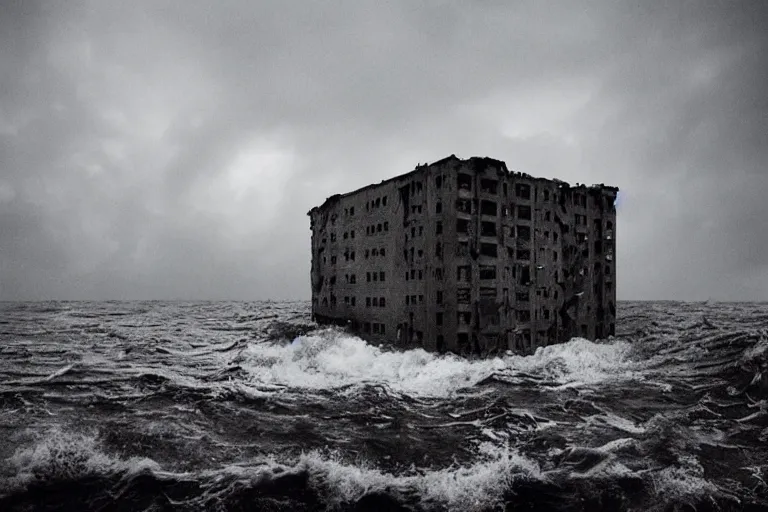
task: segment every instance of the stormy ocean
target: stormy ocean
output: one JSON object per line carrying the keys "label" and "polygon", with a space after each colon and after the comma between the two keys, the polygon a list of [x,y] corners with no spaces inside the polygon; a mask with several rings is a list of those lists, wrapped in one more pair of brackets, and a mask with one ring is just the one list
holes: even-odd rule
{"label": "stormy ocean", "polygon": [[543,510],[768,510],[768,304],[736,303],[620,302],[617,338],[595,343],[582,339],[540,349],[534,355],[472,360],[414,350],[400,351],[373,346],[337,328],[320,328],[310,322],[308,302],[40,302],[0,304],[0,510]]}

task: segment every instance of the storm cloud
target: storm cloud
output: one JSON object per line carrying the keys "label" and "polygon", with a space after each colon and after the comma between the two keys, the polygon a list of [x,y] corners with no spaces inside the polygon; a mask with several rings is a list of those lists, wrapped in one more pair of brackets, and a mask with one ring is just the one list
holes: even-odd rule
{"label": "storm cloud", "polygon": [[768,300],[768,38],[766,8],[759,2],[432,2],[253,2],[243,1],[64,2],[5,1],[0,9],[0,299],[309,299],[310,230],[306,212],[334,193],[349,191],[448,156],[488,156],[505,161],[510,169],[572,182],[610,184],[621,188],[617,227],[618,294],[620,299]]}

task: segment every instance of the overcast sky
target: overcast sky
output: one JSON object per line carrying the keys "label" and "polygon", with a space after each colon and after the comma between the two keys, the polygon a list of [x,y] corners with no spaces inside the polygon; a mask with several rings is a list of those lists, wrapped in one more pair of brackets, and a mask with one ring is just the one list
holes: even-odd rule
{"label": "overcast sky", "polygon": [[768,18],[762,2],[548,1],[271,1],[38,2],[5,0],[0,5],[0,299],[309,299],[310,229],[306,212],[331,195],[385,179],[447,156],[488,156],[505,161],[510,169],[572,182],[612,184],[622,189],[618,213],[618,294],[620,299],[768,300]]}

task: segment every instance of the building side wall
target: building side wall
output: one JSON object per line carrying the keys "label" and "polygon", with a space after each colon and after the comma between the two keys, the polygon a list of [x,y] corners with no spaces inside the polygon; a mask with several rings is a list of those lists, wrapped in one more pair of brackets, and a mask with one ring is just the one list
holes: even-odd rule
{"label": "building side wall", "polygon": [[579,335],[591,339],[606,337],[615,333],[615,188],[600,186],[570,186],[562,182],[508,172],[503,162],[487,158],[460,159],[451,157],[429,166],[420,166],[412,173],[342,196],[336,196],[310,212],[312,231],[312,312],[317,321],[350,325],[366,338],[435,351],[489,354],[510,350],[523,354]]}

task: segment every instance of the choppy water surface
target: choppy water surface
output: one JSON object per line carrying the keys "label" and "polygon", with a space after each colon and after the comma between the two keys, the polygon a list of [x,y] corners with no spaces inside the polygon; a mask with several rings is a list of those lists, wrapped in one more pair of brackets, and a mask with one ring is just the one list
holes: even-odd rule
{"label": "choppy water surface", "polygon": [[763,510],[768,508],[768,304],[620,303],[617,339],[596,343],[580,339],[538,350],[535,355],[472,361],[415,350],[391,351],[372,346],[338,329],[319,329],[309,321],[308,303],[53,302],[0,304],[0,510],[628,510]]}

